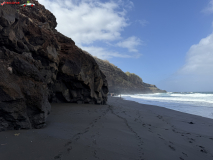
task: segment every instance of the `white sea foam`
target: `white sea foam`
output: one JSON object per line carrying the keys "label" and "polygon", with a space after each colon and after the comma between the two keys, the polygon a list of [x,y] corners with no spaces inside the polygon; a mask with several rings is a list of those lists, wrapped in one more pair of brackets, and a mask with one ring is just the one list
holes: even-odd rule
{"label": "white sea foam", "polygon": [[127,95],[122,95],[123,98],[127,100],[135,101],[139,103],[154,105],[156,105],[167,108],[187,113],[192,114],[193,114],[213,119],[213,93],[184,92],[176,93],[170,92],[166,92],[168,93],[161,93],[147,94]]}

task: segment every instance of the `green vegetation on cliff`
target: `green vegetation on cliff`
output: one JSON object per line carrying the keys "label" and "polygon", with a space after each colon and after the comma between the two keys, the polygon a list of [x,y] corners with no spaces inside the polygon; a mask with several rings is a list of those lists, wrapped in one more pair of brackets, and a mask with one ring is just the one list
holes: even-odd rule
{"label": "green vegetation on cliff", "polygon": [[128,76],[128,81],[129,81],[135,84],[139,84],[143,83],[142,78],[137,75],[133,73],[127,72],[124,73]]}

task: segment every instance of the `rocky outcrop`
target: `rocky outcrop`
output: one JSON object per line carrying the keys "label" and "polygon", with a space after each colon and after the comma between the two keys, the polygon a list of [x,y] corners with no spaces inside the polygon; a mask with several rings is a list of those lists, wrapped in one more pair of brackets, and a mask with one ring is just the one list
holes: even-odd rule
{"label": "rocky outcrop", "polygon": [[121,69],[117,67],[113,64],[106,60],[102,60],[96,57],[94,57],[99,66],[101,70],[106,76],[107,82],[108,80],[109,91],[110,93],[121,94],[131,94],[150,93],[161,93],[166,92],[165,90],[161,90],[159,89],[154,85],[144,83],[140,77],[133,73],[129,73],[129,72],[124,73]]}
{"label": "rocky outcrop", "polygon": [[[40,128],[44,126],[47,117],[50,112],[51,108],[50,102],[94,103],[99,104],[105,104],[107,100],[108,87],[105,75],[99,69],[99,67],[92,56],[84,52],[75,45],[74,41],[58,32],[55,28],[57,25],[55,16],[35,0],[30,0],[37,5],[33,7],[21,7],[18,5],[5,5],[0,7],[0,94],[0,131],[10,129],[21,129]],[[20,4],[26,1],[20,0]]]}

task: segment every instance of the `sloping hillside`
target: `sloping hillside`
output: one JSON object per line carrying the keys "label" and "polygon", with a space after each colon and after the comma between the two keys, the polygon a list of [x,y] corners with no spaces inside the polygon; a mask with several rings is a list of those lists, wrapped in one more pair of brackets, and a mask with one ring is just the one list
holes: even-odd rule
{"label": "sloping hillside", "polygon": [[99,66],[100,70],[104,73],[108,82],[109,91],[110,93],[114,93],[121,94],[119,93],[126,94],[147,93],[157,93],[166,92],[166,91],[158,89],[155,85],[147,84],[149,83],[144,83],[141,78],[137,75],[136,74],[127,72],[125,73],[119,68],[114,65],[108,61],[106,60],[102,60],[96,57],[94,57]]}

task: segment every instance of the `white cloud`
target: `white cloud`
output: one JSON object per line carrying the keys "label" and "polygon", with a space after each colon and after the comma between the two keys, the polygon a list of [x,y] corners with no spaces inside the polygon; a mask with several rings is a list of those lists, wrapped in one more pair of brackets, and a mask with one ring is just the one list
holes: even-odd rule
{"label": "white cloud", "polygon": [[[191,75],[200,75],[204,76],[213,75],[213,33],[210,34],[210,35],[205,38],[201,39],[199,43],[191,46],[188,52],[187,51],[186,61],[185,65],[176,73],[181,74],[186,75],[184,74]],[[213,0],[211,0],[209,3],[208,7],[205,10],[205,11],[213,13]]]}
{"label": "white cloud", "polygon": [[134,7],[134,3],[133,2],[129,0],[125,1],[121,0],[116,1],[123,6],[123,8],[127,9],[128,10],[132,9]]}
{"label": "white cloud", "polygon": [[143,27],[147,25],[148,24],[150,23],[146,20],[138,20],[135,22],[141,23],[139,24]]}
{"label": "white cloud", "polygon": [[128,54],[121,54],[117,52],[111,51],[101,47],[97,47],[93,46],[85,47],[85,46],[81,48],[84,50],[85,50],[94,56],[95,56],[101,59],[109,59],[113,57],[128,58],[138,58],[142,55],[138,53],[130,55]]}
{"label": "white cloud", "polygon": [[[55,0],[37,0],[47,9],[51,11],[55,16],[58,24],[56,28],[57,30],[68,37],[72,38],[78,46],[87,51],[91,54],[100,58],[108,59],[113,57],[130,58],[137,58],[142,55],[138,53],[132,54],[121,54],[115,51],[112,51],[103,47],[97,47],[96,42],[103,42],[106,44],[117,43],[113,41],[118,41],[123,39],[121,33],[129,24],[128,20],[127,15],[128,10],[131,10],[134,6],[133,2],[129,0],[110,0],[106,2],[103,2],[99,0],[67,0],[63,1]],[[137,46],[142,42],[139,38],[131,37],[128,39],[118,43],[118,46],[126,48],[131,52],[138,52],[135,48]],[[126,47],[124,47],[125,43],[128,43]],[[115,47],[115,45],[111,45],[110,47]]]}
{"label": "white cloud", "polygon": [[208,5],[203,11],[204,12],[209,13],[213,13],[213,0],[210,0],[209,4]]}
{"label": "white cloud", "polygon": [[134,36],[130,37],[124,40],[117,43],[116,45],[123,48],[127,48],[129,51],[130,52],[137,52],[139,51],[135,48],[138,46],[143,44],[143,41],[142,41],[138,38]]}
{"label": "white cloud", "polygon": [[178,71],[179,74],[182,73],[180,74],[201,75],[207,76],[212,74],[213,76],[213,32],[212,34],[205,38],[201,39],[199,43],[195,45],[191,46],[187,54],[186,64]]}
{"label": "white cloud", "polygon": [[169,78],[163,82],[160,83],[160,87],[163,88],[167,89],[169,91],[201,91],[199,92],[206,91],[213,91],[213,82],[212,84],[213,76],[213,33],[205,38],[201,39],[199,43],[192,46],[190,48],[186,56],[186,61],[185,65],[181,68],[173,75]]}
{"label": "white cloud", "polygon": [[[191,46],[189,50],[186,55],[186,61],[184,65],[175,73],[167,79],[159,83],[159,86],[166,89],[168,91],[175,91],[180,92],[184,91],[197,92],[212,92],[213,90],[213,82],[212,84],[213,76],[213,33],[210,34],[210,35],[205,38],[201,39],[199,43]],[[213,13],[213,0],[210,0],[208,6],[203,10],[202,11],[206,13]],[[212,21],[212,25],[213,27],[213,23]]]}
{"label": "white cloud", "polygon": [[[58,0],[53,1],[47,0],[38,0],[42,4],[56,16],[58,25],[56,29],[66,36],[71,37],[75,41],[77,45],[82,44],[91,44],[96,41],[109,41],[121,39],[121,31],[123,31],[124,27],[128,26],[128,19],[124,16],[126,16],[126,12],[120,5],[122,1],[118,2],[110,1],[105,3],[98,0],[78,0],[80,1],[72,0],[66,0],[62,3]],[[127,1],[130,3],[131,5],[131,1]]]}

